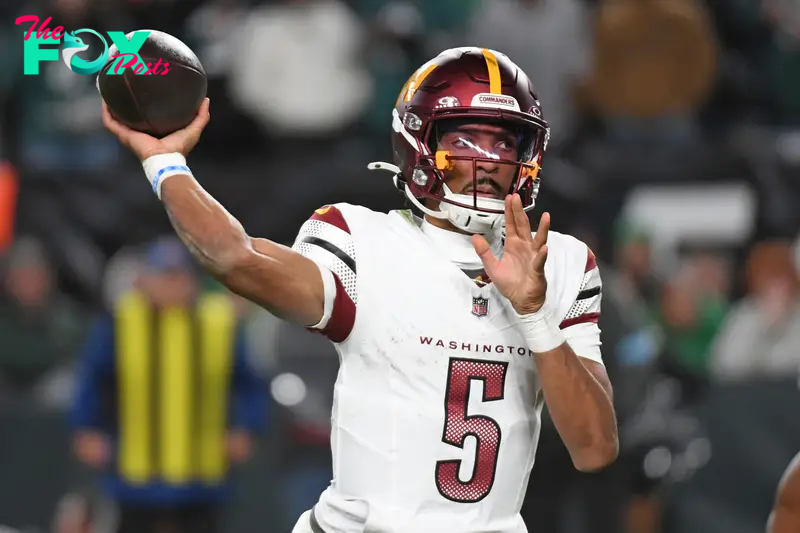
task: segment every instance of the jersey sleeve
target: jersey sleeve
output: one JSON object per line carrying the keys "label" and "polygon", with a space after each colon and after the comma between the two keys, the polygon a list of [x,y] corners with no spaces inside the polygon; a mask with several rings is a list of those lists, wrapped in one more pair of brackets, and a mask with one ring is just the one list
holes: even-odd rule
{"label": "jersey sleeve", "polygon": [[315,262],[321,270],[325,284],[325,313],[321,322],[311,328],[320,332],[337,344],[346,340],[354,327],[357,300],[356,281],[357,266],[354,240],[346,220],[340,209],[332,205],[328,205],[316,210],[313,214],[302,226],[292,248],[297,252]]}
{"label": "jersey sleeve", "polygon": [[602,284],[596,258],[592,251],[587,247],[587,254],[583,277],[577,296],[569,309],[560,326],[568,342],[578,356],[601,363],[603,363],[601,352],[600,330],[598,324],[601,308]]}

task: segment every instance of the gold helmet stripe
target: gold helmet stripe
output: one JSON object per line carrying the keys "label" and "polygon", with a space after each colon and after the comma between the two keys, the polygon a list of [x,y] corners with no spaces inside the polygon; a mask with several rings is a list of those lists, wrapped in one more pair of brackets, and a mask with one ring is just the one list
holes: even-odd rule
{"label": "gold helmet stripe", "polygon": [[501,75],[498,63],[497,58],[493,52],[487,49],[482,49],[482,53],[486,61],[489,76],[490,88],[490,93],[495,94],[502,94],[501,81]]}
{"label": "gold helmet stripe", "polygon": [[410,101],[416,91],[426,78],[437,66],[434,62],[421,67],[411,76],[403,87],[397,100],[396,107],[403,100],[407,102]]}

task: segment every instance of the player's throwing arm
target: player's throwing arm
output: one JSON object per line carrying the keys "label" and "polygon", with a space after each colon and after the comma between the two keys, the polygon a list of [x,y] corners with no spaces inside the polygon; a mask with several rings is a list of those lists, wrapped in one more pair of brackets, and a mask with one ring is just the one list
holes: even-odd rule
{"label": "player's throwing arm", "polygon": [[161,139],[130,129],[114,119],[103,102],[103,120],[106,127],[142,161],[147,176],[156,194],[162,201],[176,232],[203,267],[234,292],[263,306],[277,316],[305,326],[317,325],[322,319],[325,312],[325,282],[317,264],[286,247],[264,239],[256,239],[248,236],[242,225],[194,179],[185,158],[197,143],[210,118],[209,100],[205,99],[194,121],[188,126]]}

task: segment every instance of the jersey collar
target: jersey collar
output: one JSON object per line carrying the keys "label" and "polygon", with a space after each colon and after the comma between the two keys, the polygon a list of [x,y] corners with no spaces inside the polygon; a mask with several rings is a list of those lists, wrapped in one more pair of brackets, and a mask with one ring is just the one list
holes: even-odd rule
{"label": "jersey collar", "polygon": [[[483,265],[472,244],[471,236],[461,233],[440,228],[431,224],[426,220],[422,219],[419,224],[420,229],[432,242],[437,251],[461,269],[466,271],[481,270]],[[500,231],[485,235],[493,252],[497,257],[501,256],[503,245]]]}

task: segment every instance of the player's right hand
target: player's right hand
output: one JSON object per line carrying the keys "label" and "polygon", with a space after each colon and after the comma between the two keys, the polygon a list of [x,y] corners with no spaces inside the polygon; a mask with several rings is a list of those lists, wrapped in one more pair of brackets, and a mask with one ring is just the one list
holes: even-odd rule
{"label": "player's right hand", "polygon": [[497,259],[484,236],[472,235],[473,245],[483,264],[486,272],[500,293],[507,298],[518,314],[523,315],[537,312],[545,303],[547,284],[544,269],[548,254],[547,241],[550,224],[549,213],[543,213],[535,238],[531,235],[529,218],[523,209],[521,199],[518,193],[505,197],[505,210],[506,234],[503,256]]}
{"label": "player's right hand", "polygon": [[112,115],[105,102],[102,102],[103,123],[107,129],[117,136],[121,143],[129,149],[142,161],[154,155],[179,152],[186,157],[199,141],[200,137],[210,118],[209,108],[210,102],[209,98],[205,98],[194,120],[187,126],[161,139],[134,130],[117,121]]}

